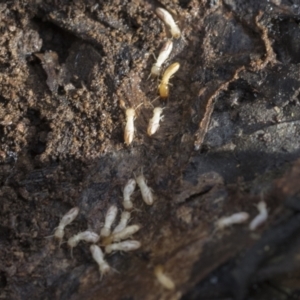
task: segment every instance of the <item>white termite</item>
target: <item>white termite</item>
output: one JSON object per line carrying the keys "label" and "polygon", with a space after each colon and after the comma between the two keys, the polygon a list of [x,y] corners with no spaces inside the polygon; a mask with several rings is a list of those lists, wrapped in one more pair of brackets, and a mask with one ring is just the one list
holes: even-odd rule
{"label": "white termite", "polygon": [[156,61],[153,65],[151,69],[151,75],[154,76],[158,77],[160,74],[162,64],[167,60],[171,52],[173,47],[173,43],[171,40],[167,40],[160,51],[159,55]]}
{"label": "white termite", "polygon": [[122,212],[119,224],[114,228],[113,233],[114,234],[115,234],[124,230],[126,227],[129,221],[131,215],[130,212],[125,211],[123,212]]}
{"label": "white termite", "polygon": [[118,210],[116,206],[114,205],[112,205],[108,210],[105,217],[105,221],[104,226],[101,230],[101,236],[106,237],[110,235],[111,233],[111,227],[116,218]]}
{"label": "white termite", "polygon": [[96,243],[99,241],[100,237],[99,235],[93,232],[89,231],[83,231],[85,232],[81,232],[75,235],[70,238],[69,239],[67,243],[68,245],[71,249],[71,256],[73,248],[77,246],[80,241],[84,241],[90,243]]}
{"label": "white termite", "polygon": [[172,37],[176,39],[180,38],[181,34],[181,32],[178,26],[174,20],[171,14],[166,10],[162,8],[157,8],[156,11],[157,14],[160,19],[169,27]]}
{"label": "white termite", "polygon": [[91,245],[90,248],[91,253],[93,258],[97,263],[99,267],[99,272],[100,270],[101,277],[111,271],[111,267],[108,264],[104,259],[104,255],[102,251],[99,246],[95,245]]}
{"label": "white termite", "polygon": [[139,231],[141,227],[138,225],[130,225],[122,230],[122,231],[115,233],[111,236],[111,240],[115,242],[118,241],[126,239],[130,237],[138,231]]}
{"label": "white termite", "polygon": [[268,212],[266,204],[264,201],[262,201],[257,204],[257,208],[259,212],[259,214],[250,222],[249,229],[251,230],[255,230],[260,226],[267,220],[268,216]]}
{"label": "white termite", "polygon": [[172,279],[167,276],[163,271],[163,267],[160,265],[159,265],[155,267],[154,272],[155,275],[157,279],[161,284],[161,285],[167,289],[172,290],[175,288],[175,285]]}
{"label": "white termite", "polygon": [[60,241],[63,239],[64,235],[64,230],[67,225],[74,221],[74,220],[77,216],[79,212],[79,208],[78,207],[74,207],[65,214],[60,221],[58,226],[55,231],[54,236],[56,238],[60,240]]}
{"label": "white termite", "polygon": [[133,208],[133,204],[130,198],[135,189],[136,185],[136,183],[135,179],[129,179],[129,180],[126,184],[123,191],[123,207],[127,210],[129,210]]}
{"label": "white termite", "polygon": [[106,246],[105,248],[105,252],[109,254],[110,253],[114,251],[122,251],[126,252],[133,251],[141,247],[141,243],[139,241],[133,240],[129,240],[131,241],[125,241],[118,243],[114,243]]}
{"label": "white termite", "polygon": [[141,191],[142,197],[144,201],[147,205],[152,205],[154,201],[154,199],[151,188],[148,187],[144,176],[143,174],[142,174],[137,177],[136,176],[136,181]]}
{"label": "white termite", "polygon": [[159,107],[155,107],[153,111],[153,116],[149,121],[148,127],[147,130],[147,134],[150,136],[154,134],[158,129],[160,125],[159,124],[160,122],[163,118],[163,116],[161,116],[163,109],[164,108]]}
{"label": "white termite", "polygon": [[228,217],[223,217],[218,220],[216,224],[217,228],[222,229],[223,229],[226,227],[228,227],[234,224],[238,224],[243,223],[247,221],[249,217],[249,214],[245,212],[238,212],[240,213],[236,213]]}
{"label": "white termite", "polygon": [[135,113],[135,109],[133,108],[127,108],[125,114],[126,112],[126,123],[124,133],[124,141],[127,146],[131,144],[133,140],[134,136],[134,132],[135,130],[134,125]]}

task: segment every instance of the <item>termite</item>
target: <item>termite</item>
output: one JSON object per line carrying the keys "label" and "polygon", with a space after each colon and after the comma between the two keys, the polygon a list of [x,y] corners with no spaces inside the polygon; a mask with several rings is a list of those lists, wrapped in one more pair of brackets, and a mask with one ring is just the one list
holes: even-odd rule
{"label": "termite", "polygon": [[126,184],[123,191],[123,207],[127,210],[129,210],[133,208],[133,204],[130,198],[135,189],[136,185],[136,183],[135,179],[130,179]]}
{"label": "termite", "polygon": [[168,86],[170,78],[177,72],[180,66],[181,65],[177,62],[175,62],[168,67],[164,73],[161,81],[158,88],[159,89],[159,93],[161,98],[168,98],[169,96],[169,86]]}
{"label": "termite", "polygon": [[174,20],[171,14],[166,10],[162,8],[157,8],[156,11],[157,14],[160,19],[169,27],[172,37],[176,39],[180,38],[181,34],[181,32],[178,26]]}
{"label": "termite", "polygon": [[131,144],[133,140],[134,136],[134,132],[135,130],[134,126],[134,122],[136,115],[136,113],[135,112],[138,107],[144,103],[140,103],[136,108],[130,108],[126,109],[125,113],[126,115],[126,123],[124,131],[124,141],[127,146]]}
{"label": "termite", "polygon": [[134,125],[135,113],[135,109],[133,108],[129,108],[127,109],[126,110],[126,124],[124,132],[124,141],[127,146],[131,144],[133,140],[134,136]]}
{"label": "termite", "polygon": [[259,213],[251,222],[249,226],[250,231],[251,230],[255,230],[260,226],[267,220],[268,216],[268,212],[266,204],[264,201],[262,201],[257,204],[257,208],[259,212]]}
{"label": "termite", "polygon": [[126,211],[122,212],[120,221],[118,225],[117,225],[113,231],[113,234],[115,234],[119,232],[120,232],[125,229],[127,225],[130,218],[130,212],[129,212]]}
{"label": "termite", "polygon": [[173,43],[171,40],[167,40],[160,51],[159,55],[156,61],[153,65],[151,69],[151,75],[155,77],[158,77],[160,74],[162,64],[167,60],[171,52],[173,47]]}
{"label": "termite", "polygon": [[74,246],[75,248],[81,240],[82,240],[89,243],[96,243],[99,241],[100,237],[99,235],[93,232],[89,231],[85,231],[77,234],[70,238],[69,239],[67,243],[68,245],[71,249],[71,257]]}
{"label": "termite", "polygon": [[91,253],[93,258],[97,263],[99,265],[100,275],[101,273],[101,278],[102,280],[102,276],[111,271],[111,267],[108,264],[104,259],[104,255],[102,251],[99,246],[95,245],[91,245],[90,248]]}
{"label": "termite", "polygon": [[153,116],[149,121],[148,127],[147,130],[147,134],[150,136],[154,134],[158,129],[160,125],[159,124],[160,122],[163,118],[163,116],[161,116],[163,109],[164,108],[159,107],[155,107],[153,111]]}
{"label": "termite", "polygon": [[154,201],[152,192],[151,188],[150,188],[147,186],[145,178],[143,174],[142,174],[137,177],[136,176],[136,181],[141,191],[142,197],[144,201],[147,205],[152,205]]}
{"label": "termite", "polygon": [[55,231],[54,236],[56,238],[60,240],[60,241],[63,239],[64,235],[64,228],[72,222],[74,221],[74,220],[77,216],[79,212],[79,208],[78,207],[74,207],[65,214],[62,218],[58,226]]}
{"label": "termite", "polygon": [[138,225],[130,225],[122,230],[122,231],[115,233],[107,237],[102,240],[101,245],[105,246],[110,244],[113,242],[118,242],[122,240],[126,239],[130,237],[138,231],[141,227]]}
{"label": "termite", "polygon": [[173,281],[168,276],[163,273],[163,267],[160,265],[159,265],[155,267],[154,272],[155,275],[158,280],[162,285],[164,287],[167,289],[172,290],[175,288],[175,285]]}
{"label": "termite", "polygon": [[249,217],[249,214],[245,212],[238,212],[240,213],[236,213],[228,217],[223,217],[218,220],[216,224],[216,225],[219,229],[223,229],[226,227],[228,227],[234,224],[238,224],[243,223],[247,221]]}
{"label": "termite", "polygon": [[141,247],[141,243],[139,241],[133,240],[129,240],[131,241],[125,241],[118,243],[111,244],[106,246],[105,248],[105,252],[109,254],[110,253],[114,251],[123,251],[127,252],[135,250]]}
{"label": "termite", "polygon": [[114,205],[112,205],[108,210],[105,217],[105,221],[104,226],[101,230],[101,234],[100,235],[104,237],[108,237],[111,233],[111,227],[116,218],[118,210],[116,206]]}

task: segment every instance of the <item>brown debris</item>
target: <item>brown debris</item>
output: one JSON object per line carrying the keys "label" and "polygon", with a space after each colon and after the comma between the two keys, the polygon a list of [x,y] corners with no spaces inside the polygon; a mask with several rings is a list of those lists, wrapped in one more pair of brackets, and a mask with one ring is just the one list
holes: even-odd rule
{"label": "brown debris", "polygon": [[270,40],[267,27],[265,26],[260,22],[263,15],[263,11],[259,11],[258,15],[255,18],[255,22],[256,26],[260,29],[261,33],[261,39],[263,40],[265,47],[265,51],[266,51],[264,59],[260,59],[252,61],[251,63],[251,67],[252,67],[254,71],[258,71],[264,69],[270,62],[271,66],[272,66],[278,62],[276,58],[276,54],[273,49],[271,40]]}
{"label": "brown debris", "polygon": [[[209,97],[206,101],[205,113],[199,125],[199,129],[197,131],[195,135],[195,140],[194,144],[195,150],[200,150],[209,126],[211,120],[211,116],[214,110],[214,106],[216,97],[220,94],[220,92],[225,90],[227,89],[229,84],[235,81],[239,78],[239,74],[246,68],[243,66],[237,69],[231,79],[221,84]],[[200,96],[202,95],[203,91],[204,90],[200,90],[199,95]]]}

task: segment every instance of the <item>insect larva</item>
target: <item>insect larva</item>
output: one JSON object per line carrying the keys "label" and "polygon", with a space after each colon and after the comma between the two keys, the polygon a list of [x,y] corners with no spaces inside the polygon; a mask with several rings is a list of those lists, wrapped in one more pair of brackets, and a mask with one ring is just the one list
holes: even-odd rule
{"label": "insect larva", "polygon": [[170,78],[177,72],[180,66],[181,65],[177,62],[175,62],[168,67],[164,73],[158,89],[159,89],[159,93],[161,98],[168,98],[169,96],[169,88],[168,86]]}
{"label": "insect larva", "polygon": [[178,26],[174,20],[171,14],[166,10],[162,8],[157,8],[156,11],[157,14],[160,19],[169,27],[172,37],[176,39],[180,38],[181,34],[181,32]]}
{"label": "insect larva", "polygon": [[134,125],[135,113],[135,109],[133,108],[129,108],[127,109],[126,110],[126,123],[124,133],[124,141],[127,146],[131,144],[133,140],[134,136],[134,132],[135,130]]}
{"label": "insect larva", "polygon": [[125,186],[123,192],[123,205],[125,209],[129,210],[133,208],[133,204],[130,198],[135,189],[136,185],[136,183],[135,179],[130,179]]}
{"label": "insect larva", "polygon": [[257,204],[257,208],[259,212],[259,213],[251,222],[249,226],[250,231],[251,230],[255,230],[260,226],[267,220],[268,216],[268,212],[266,204],[264,201],[262,201]]}
{"label": "insect larva", "polygon": [[114,205],[108,209],[108,210],[106,214],[104,227],[101,230],[101,236],[106,237],[110,235],[111,233],[111,227],[116,218],[118,210],[116,206]]}
{"label": "insect larva", "polygon": [[83,231],[85,232],[81,232],[75,235],[70,238],[69,239],[67,243],[68,245],[71,249],[71,253],[72,253],[72,249],[77,246],[79,242],[83,240],[84,241],[90,243],[97,243],[100,238],[101,237],[97,234],[93,232],[89,231]]}
{"label": "insect larva", "polygon": [[223,217],[218,220],[216,224],[216,226],[220,229],[236,224],[242,223],[247,221],[249,217],[249,214],[245,212],[238,212],[240,213],[236,213],[228,217]]}
{"label": "insect larva", "polygon": [[166,275],[163,272],[163,267],[160,265],[159,265],[155,267],[154,272],[155,275],[158,280],[162,285],[164,287],[167,289],[172,290],[175,288],[175,285],[171,278],[170,278]]}
{"label": "insect larva", "polygon": [[99,246],[95,245],[91,245],[90,248],[91,253],[93,258],[97,263],[99,265],[99,269],[102,279],[102,276],[109,272],[110,272],[111,268],[108,264],[104,259],[104,255],[102,251]]}
{"label": "insect larva", "polygon": [[115,234],[119,232],[120,232],[125,229],[127,225],[130,218],[130,212],[129,212],[126,211],[122,212],[120,221],[118,225],[117,225],[113,231],[113,234]]}
{"label": "insect larva", "polygon": [[56,238],[60,240],[60,241],[63,239],[64,235],[64,228],[72,222],[74,221],[74,220],[77,216],[79,212],[79,208],[78,207],[74,207],[65,214],[62,218],[58,226],[55,231],[54,236]]}
{"label": "insect larva", "polygon": [[129,240],[131,241],[125,241],[118,243],[111,244],[106,246],[105,248],[105,252],[109,254],[110,253],[114,251],[123,251],[127,252],[135,250],[141,247],[141,243],[139,241],[133,240]]}
{"label": "insect larva", "polygon": [[151,69],[151,75],[154,76],[158,77],[160,74],[162,64],[167,60],[171,52],[173,47],[173,43],[171,40],[167,40],[160,51],[159,55],[156,61],[153,65]]}
{"label": "insect larva", "polygon": [[136,181],[141,191],[142,197],[144,201],[147,205],[152,205],[154,201],[152,192],[151,188],[150,188],[147,186],[145,178],[143,174],[140,174],[136,179]]}
{"label": "insect larva", "polygon": [[163,116],[161,116],[163,109],[164,108],[159,107],[155,107],[153,111],[153,116],[149,121],[148,127],[147,130],[147,134],[150,136],[154,134],[158,129],[159,127],[159,123],[163,118]]}

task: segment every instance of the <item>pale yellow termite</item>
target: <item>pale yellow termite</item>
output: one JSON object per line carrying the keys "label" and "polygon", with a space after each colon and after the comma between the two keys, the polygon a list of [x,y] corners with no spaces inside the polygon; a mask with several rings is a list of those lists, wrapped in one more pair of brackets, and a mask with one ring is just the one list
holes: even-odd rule
{"label": "pale yellow termite", "polygon": [[101,277],[111,271],[111,267],[108,264],[104,259],[104,255],[102,251],[99,246],[95,245],[91,245],[90,248],[91,253],[93,258],[97,263],[99,267],[99,272],[100,270]]}
{"label": "pale yellow termite", "polygon": [[151,69],[151,75],[154,76],[158,77],[160,74],[162,64],[167,60],[171,52],[173,47],[173,43],[171,40],[167,40],[160,51],[159,55],[156,61],[153,65]]}
{"label": "pale yellow termite", "polygon": [[168,86],[170,78],[177,72],[180,66],[181,65],[177,62],[175,62],[168,67],[164,73],[158,88],[159,89],[159,93],[161,98],[168,98],[169,96],[169,86]]}
{"label": "pale yellow termite", "polygon": [[129,179],[129,180],[126,184],[123,190],[123,205],[126,210],[129,210],[133,208],[133,204],[130,197],[134,191],[136,186],[136,182],[135,179]]}
{"label": "pale yellow termite", "polygon": [[73,248],[77,246],[80,241],[84,241],[90,243],[96,243],[99,241],[100,237],[99,235],[93,232],[86,230],[88,231],[81,232],[75,235],[70,238],[69,239],[67,243],[68,245],[71,249],[71,255],[72,257]]}
{"label": "pale yellow termite", "polygon": [[172,290],[175,288],[175,285],[171,278],[168,277],[163,271],[163,267],[160,265],[159,265],[155,267],[154,272],[155,275],[158,280],[162,285],[164,287],[167,289]]}
{"label": "pale yellow termite", "polygon": [[64,235],[64,228],[72,222],[74,221],[74,220],[77,216],[79,212],[79,208],[77,207],[75,207],[70,210],[64,215],[59,223],[59,224],[55,231],[54,236],[56,238],[60,240],[60,241],[63,239]]}
{"label": "pale yellow termite", "polygon": [[139,241],[133,240],[129,240],[131,241],[125,241],[118,243],[114,243],[106,246],[105,248],[105,252],[109,254],[110,253],[114,251],[122,251],[127,252],[135,250],[141,247],[141,243]]}
{"label": "pale yellow termite", "polygon": [[134,234],[139,230],[140,230],[141,226],[137,225],[131,225],[129,226],[128,226],[121,231],[113,234],[109,236],[104,238],[101,243],[104,247],[105,246],[112,243],[113,242],[117,242],[126,239],[130,237]]}
{"label": "pale yellow termite", "polygon": [[126,123],[124,133],[124,141],[127,146],[131,144],[133,140],[134,136],[134,132],[135,130],[134,125],[135,113],[135,109],[133,108],[129,108],[127,109],[126,110]]}
{"label": "pale yellow termite", "polygon": [[228,227],[235,224],[238,224],[246,222],[249,218],[249,214],[246,212],[238,212],[240,213],[236,213],[228,217],[223,217],[218,220],[216,224],[217,228],[219,229],[223,229],[226,227]]}
{"label": "pale yellow termite", "polygon": [[126,109],[125,113],[126,115],[126,123],[124,131],[124,141],[127,146],[131,144],[133,140],[134,136],[135,129],[134,126],[134,122],[136,115],[136,109],[144,103],[140,103],[136,108],[130,108]]}
{"label": "pale yellow termite", "polygon": [[108,237],[111,233],[111,227],[116,218],[118,210],[116,206],[114,205],[112,205],[108,210],[105,217],[105,222],[104,226],[101,230],[101,236],[106,237]]}
{"label": "pale yellow termite", "polygon": [[154,199],[151,188],[147,186],[146,180],[143,174],[142,174],[137,177],[136,176],[136,181],[141,191],[142,197],[144,201],[147,205],[152,205],[154,201]]}
{"label": "pale yellow termite", "polygon": [[259,212],[259,214],[250,222],[249,229],[251,230],[255,230],[265,222],[267,222],[266,221],[268,217],[268,211],[266,203],[263,201],[262,201],[257,204],[257,208]]}
{"label": "pale yellow termite", "polygon": [[119,224],[114,228],[113,233],[114,234],[118,233],[119,232],[120,232],[125,229],[129,221],[130,217],[130,212],[125,211],[123,212],[122,212]]}
{"label": "pale yellow termite", "polygon": [[172,37],[174,37],[176,39],[180,38],[181,34],[181,32],[178,26],[174,20],[171,14],[166,10],[162,8],[157,8],[156,11],[157,14],[162,21],[169,27]]}
{"label": "pale yellow termite", "polygon": [[161,116],[163,109],[164,108],[159,107],[155,107],[153,111],[153,116],[149,121],[148,127],[147,129],[147,133],[150,137],[152,135],[158,130],[160,121],[163,119],[163,116]]}

